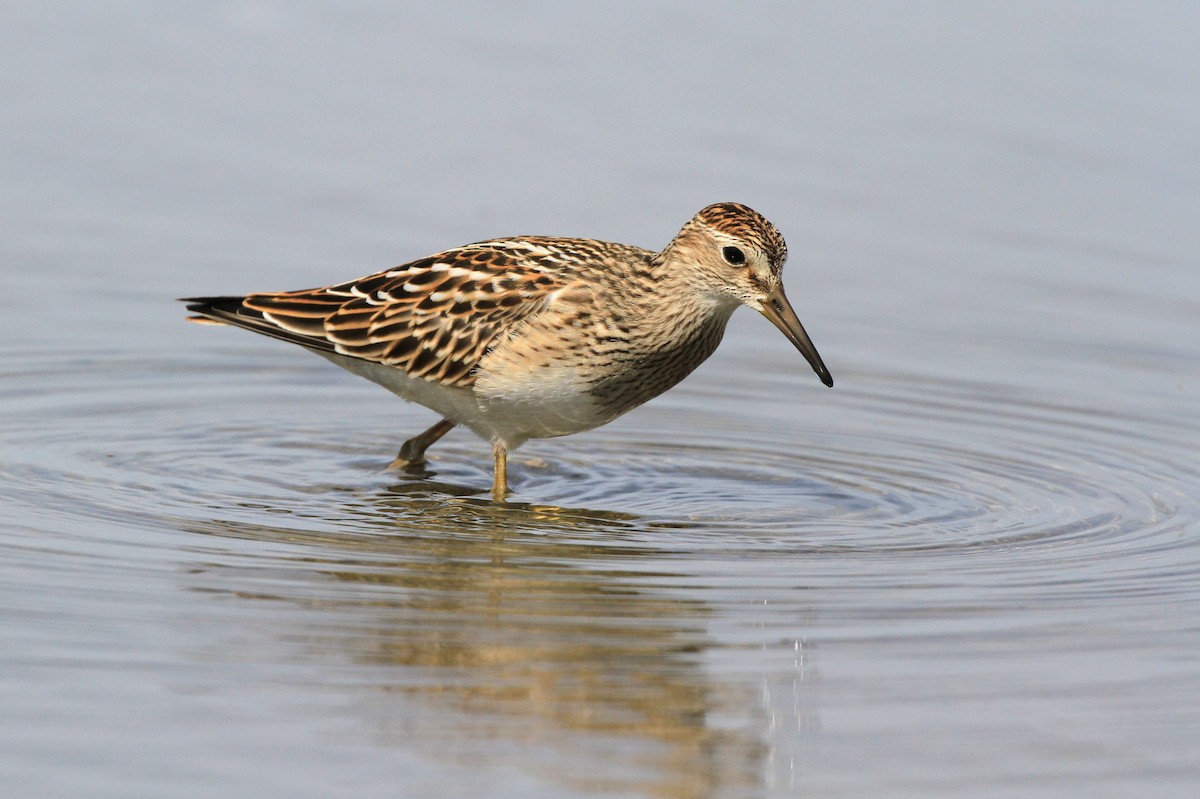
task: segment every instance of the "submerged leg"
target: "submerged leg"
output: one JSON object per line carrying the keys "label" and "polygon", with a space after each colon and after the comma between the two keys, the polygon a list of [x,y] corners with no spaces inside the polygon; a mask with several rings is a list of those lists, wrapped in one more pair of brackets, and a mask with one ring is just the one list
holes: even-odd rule
{"label": "submerged leg", "polygon": [[442,419],[424,432],[404,442],[396,459],[388,465],[388,469],[397,469],[419,464],[425,461],[424,452],[457,424],[447,419]]}
{"label": "submerged leg", "polygon": [[506,450],[503,444],[498,440],[493,442],[494,472],[494,481],[492,491],[493,500],[497,502],[503,502],[508,493],[506,469]]}

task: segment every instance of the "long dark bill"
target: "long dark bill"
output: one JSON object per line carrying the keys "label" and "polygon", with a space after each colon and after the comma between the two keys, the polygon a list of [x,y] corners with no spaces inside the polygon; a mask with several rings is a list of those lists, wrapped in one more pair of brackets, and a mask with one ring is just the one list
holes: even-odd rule
{"label": "long dark bill", "polygon": [[761,313],[781,331],[805,357],[821,380],[827,387],[832,387],[833,380],[816,349],[786,297],[781,283],[768,297]]}

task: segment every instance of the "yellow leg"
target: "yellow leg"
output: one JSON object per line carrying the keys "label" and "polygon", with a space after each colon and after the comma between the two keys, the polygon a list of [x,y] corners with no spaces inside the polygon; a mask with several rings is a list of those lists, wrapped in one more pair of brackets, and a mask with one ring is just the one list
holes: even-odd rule
{"label": "yellow leg", "polygon": [[498,440],[493,442],[494,472],[494,481],[492,491],[493,500],[497,502],[503,502],[508,493],[506,467],[506,450],[503,444]]}

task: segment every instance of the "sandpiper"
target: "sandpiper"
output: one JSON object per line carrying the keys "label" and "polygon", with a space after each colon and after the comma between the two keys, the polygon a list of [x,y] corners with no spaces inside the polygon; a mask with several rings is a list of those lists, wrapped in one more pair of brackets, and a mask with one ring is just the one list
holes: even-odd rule
{"label": "sandpiper", "polygon": [[295,343],[444,417],[424,432],[404,442],[393,467],[422,463],[427,448],[460,423],[492,443],[494,460],[493,498],[501,502],[507,495],[506,455],[530,439],[567,435],[601,426],[678,384],[716,350],[733,310],[744,304],[763,314],[797,347],[827,387],[834,382],[785,295],[780,274],[788,253],[783,237],[772,223],[745,205],[720,202],[696,213],[661,252],[591,239],[524,236],[488,240],[448,250],[369,276],[316,289],[237,296],[185,298],[194,320],[229,324]]}

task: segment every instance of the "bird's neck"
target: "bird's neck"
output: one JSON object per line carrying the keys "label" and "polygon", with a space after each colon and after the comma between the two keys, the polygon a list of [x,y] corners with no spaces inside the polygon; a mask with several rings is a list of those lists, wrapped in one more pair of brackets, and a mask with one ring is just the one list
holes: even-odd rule
{"label": "bird's neck", "polygon": [[[653,279],[642,284],[636,297],[631,297],[639,307],[647,331],[661,339],[660,347],[693,345],[696,338],[710,338],[715,334],[718,343],[730,317],[739,304],[736,300],[713,292],[698,285],[694,270],[671,263],[669,249],[649,263]],[[664,303],[663,298],[672,298],[671,303]]]}

